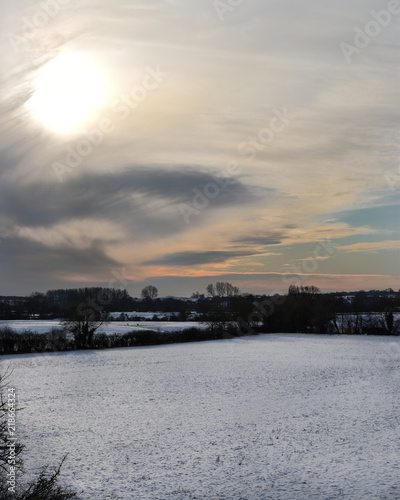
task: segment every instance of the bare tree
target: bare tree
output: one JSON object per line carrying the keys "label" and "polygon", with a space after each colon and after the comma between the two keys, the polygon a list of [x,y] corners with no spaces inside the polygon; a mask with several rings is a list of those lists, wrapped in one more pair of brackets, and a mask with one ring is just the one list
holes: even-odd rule
{"label": "bare tree", "polygon": [[214,297],[216,293],[215,289],[213,284],[212,283],[208,285],[207,284],[206,290],[208,295],[212,297]]}
{"label": "bare tree", "polygon": [[222,297],[226,295],[226,286],[225,282],[217,282],[216,285],[216,291],[219,297]]}
{"label": "bare tree", "polygon": [[70,305],[66,317],[62,324],[64,326],[65,330],[73,334],[77,349],[91,348],[93,345],[94,334],[100,327],[108,322],[108,314],[90,297],[82,297],[70,303]]}
{"label": "bare tree", "polygon": [[232,284],[228,282],[225,283],[226,293],[227,297],[229,297],[233,296],[233,292],[234,288]]}
{"label": "bare tree", "polygon": [[143,288],[141,293],[141,297],[145,299],[148,298],[153,299],[157,297],[158,295],[158,290],[155,286],[151,285],[149,285],[144,288]]}
{"label": "bare tree", "polygon": [[383,331],[388,335],[399,335],[400,331],[400,323],[399,319],[395,320],[394,316],[392,311],[387,311],[383,313],[380,313],[378,316],[380,325]]}
{"label": "bare tree", "polygon": [[240,292],[239,288],[232,285],[231,283],[227,282],[225,283],[226,289],[226,294],[228,297],[237,296],[241,293]]}
{"label": "bare tree", "polygon": [[238,287],[233,286],[230,282],[217,282],[215,286],[213,284],[209,284],[206,289],[209,296],[214,297],[217,295],[220,297],[228,296],[227,297],[237,296],[240,295],[240,291]]}

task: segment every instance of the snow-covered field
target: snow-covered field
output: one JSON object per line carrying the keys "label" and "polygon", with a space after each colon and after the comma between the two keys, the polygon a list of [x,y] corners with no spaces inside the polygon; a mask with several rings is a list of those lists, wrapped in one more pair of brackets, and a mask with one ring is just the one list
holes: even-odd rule
{"label": "snow-covered field", "polygon": [[62,471],[65,482],[84,492],[81,498],[98,500],[111,493],[124,500],[245,499],[315,500],[328,499],[400,499],[400,415],[399,392],[400,338],[275,334],[220,341],[112,350],[8,356],[1,357],[2,370],[8,365],[13,369],[12,378],[22,410],[18,415],[17,434],[27,446],[26,468],[31,471],[46,463],[56,464],[66,452],[69,456]]}
{"label": "snow-covered field", "polygon": [[[164,331],[168,332],[195,327],[205,329],[207,325],[196,322],[152,321],[113,321],[100,327],[97,333],[103,332],[107,334],[120,333],[125,333],[137,330],[143,330]],[[46,333],[52,328],[60,328],[60,322],[56,320],[17,320],[13,321],[0,321],[0,327],[4,326],[8,326],[20,333],[21,332],[27,329],[39,333]]]}
{"label": "snow-covered field", "polygon": [[[178,312],[130,312],[126,313],[122,312],[110,312],[109,314],[111,318],[117,319],[123,314],[128,317],[138,317],[142,318],[147,321],[153,319],[154,316],[157,316],[159,318],[168,318],[180,316]],[[195,312],[191,312],[189,315],[192,320],[199,315]]]}

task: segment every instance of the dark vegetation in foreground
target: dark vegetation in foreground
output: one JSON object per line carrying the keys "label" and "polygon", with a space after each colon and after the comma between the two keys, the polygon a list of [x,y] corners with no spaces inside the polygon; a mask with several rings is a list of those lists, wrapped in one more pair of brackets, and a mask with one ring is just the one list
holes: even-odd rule
{"label": "dark vegetation in foreground", "polygon": [[[227,296],[213,295],[206,297],[197,295],[196,299],[155,299],[148,297],[140,301],[140,309],[150,311],[156,307],[158,311],[173,310],[174,314],[168,318],[187,322],[187,329],[171,332],[144,330],[112,335],[101,333],[101,326],[113,322],[109,315],[109,309],[122,311],[118,320],[140,320],[140,311],[123,309],[132,300],[125,290],[96,288],[65,291],[57,295],[51,294],[52,300],[40,298],[41,307],[33,308],[38,312],[29,318],[46,319],[49,314],[46,307],[54,306],[54,297],[58,297],[57,310],[60,320],[60,328],[52,328],[48,333],[38,333],[28,330],[17,332],[7,326],[0,327],[0,354],[26,353],[141,346],[224,339],[260,333],[294,333],[400,335],[400,319],[396,319],[400,310],[400,293],[389,290],[382,292],[358,292],[346,297],[341,294],[324,294],[316,287],[291,285],[285,295],[262,296],[240,295],[237,288],[231,287],[236,292]],[[206,326],[202,329],[189,326],[191,320],[203,322]],[[11,315],[17,313],[9,303]]]}
{"label": "dark vegetation in foreground", "polygon": [[239,335],[235,325],[221,324],[212,329],[190,328],[172,332],[144,330],[125,333],[108,335],[104,333],[94,334],[90,343],[80,344],[70,335],[64,331],[56,330],[46,333],[37,333],[27,330],[20,333],[8,327],[0,327],[0,354],[15,354],[78,350],[79,349],[99,349],[140,346],[147,346],[178,343],[193,342],[231,338]]}

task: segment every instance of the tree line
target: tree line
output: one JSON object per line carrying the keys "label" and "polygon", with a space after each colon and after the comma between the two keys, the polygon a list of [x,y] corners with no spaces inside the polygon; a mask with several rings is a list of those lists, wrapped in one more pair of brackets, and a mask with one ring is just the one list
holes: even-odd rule
{"label": "tree line", "polygon": [[207,295],[211,297],[227,297],[238,296],[240,293],[240,289],[228,282],[216,282],[216,285],[212,283],[206,286]]}
{"label": "tree line", "polygon": [[125,303],[131,299],[126,291],[102,288],[87,288],[48,292],[52,304],[57,301],[59,326],[42,335],[28,329],[19,333],[6,325],[0,328],[0,353],[42,352],[56,350],[120,347],[224,338],[257,333],[306,333],[400,335],[400,322],[396,313],[400,311],[400,294],[394,292],[381,295],[358,292],[352,297],[323,293],[315,286],[290,286],[286,294],[256,296],[249,294],[234,294],[234,288],[227,287],[225,282],[224,287],[214,287],[216,295],[200,296],[194,301],[145,297],[134,304],[140,303],[144,310],[149,310],[151,305],[155,310],[165,309],[180,310],[179,320],[185,321],[190,311],[192,318],[205,324],[204,329],[191,328],[189,321],[184,331],[171,333],[146,331],[109,335],[101,332],[101,327],[110,322],[109,311],[115,301],[121,300]]}
{"label": "tree line", "polygon": [[[33,317],[48,318],[55,317],[60,320],[60,328],[53,328],[44,335],[27,330],[19,334],[6,325],[0,329],[0,353],[5,353],[116,347],[159,343],[180,341],[181,337],[187,339],[192,335],[193,340],[207,340],[217,338],[227,338],[238,335],[257,333],[309,333],[399,335],[400,325],[395,313],[400,311],[400,294],[395,292],[383,294],[377,293],[357,292],[352,297],[322,292],[315,286],[290,286],[286,294],[264,295],[239,294],[237,288],[227,283],[206,286],[209,297],[199,296],[195,301],[170,298],[158,299],[154,290],[141,299],[132,299],[126,291],[101,287],[51,291],[41,295],[32,294],[26,302],[32,306]],[[132,332],[131,336],[115,335],[112,339],[101,332],[101,327],[110,321],[109,311],[121,309],[123,303],[129,309],[150,311],[179,313],[175,319],[186,321],[189,314],[197,321],[203,322],[205,326],[200,332],[192,328],[191,333],[167,335],[161,331],[161,339],[149,332],[140,333]],[[16,311],[11,311],[11,319],[17,319]],[[20,319],[26,318],[24,309]],[[50,315],[47,311],[46,307],[53,311]],[[1,319],[10,319],[7,315]]]}
{"label": "tree line", "polygon": [[[27,319],[67,319],[72,308],[81,303],[89,301],[93,308],[97,308],[106,313],[117,311],[127,313],[154,312],[173,313],[181,314],[183,319],[191,312],[202,314],[214,311],[215,307],[219,307],[220,303],[229,308],[238,303],[259,302],[272,298],[266,294],[245,294],[240,292],[239,288],[228,282],[219,282],[207,285],[205,294],[194,292],[191,299],[182,299],[171,297],[159,298],[157,288],[151,284],[143,288],[140,298],[131,297],[126,289],[122,289],[102,287],[93,287],[51,290],[44,293],[35,292],[26,297],[0,297],[0,320]],[[335,313],[384,312],[389,308],[400,308],[400,293],[390,289],[382,291],[375,290],[369,291],[322,293],[318,290],[319,299],[331,304]],[[284,296],[289,294],[293,296],[296,286],[292,285]],[[310,287],[297,287],[304,295]],[[303,296],[298,295],[299,300]]]}
{"label": "tree line", "polygon": [[99,308],[106,312],[116,311],[125,312],[145,312],[150,311],[173,312],[184,312],[186,307],[184,302],[175,298],[156,299],[158,292],[156,287],[149,286],[143,289],[141,299],[131,297],[126,289],[121,289],[102,287],[93,287],[66,289],[51,290],[44,293],[36,292],[27,297],[0,297],[0,320],[25,319],[55,319],[68,317],[72,304],[82,302],[82,296],[89,300]]}

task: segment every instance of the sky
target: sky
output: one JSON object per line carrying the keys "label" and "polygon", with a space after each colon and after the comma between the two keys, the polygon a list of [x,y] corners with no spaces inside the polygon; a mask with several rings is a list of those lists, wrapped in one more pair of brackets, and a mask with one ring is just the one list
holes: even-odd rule
{"label": "sky", "polygon": [[246,293],[284,293],[290,284],[318,286],[322,291],[399,288],[399,68],[398,64],[400,0],[337,0],[318,1],[234,0],[86,0],[0,1],[1,58],[2,62],[0,109],[0,295],[24,295],[49,289],[94,286],[125,288],[135,297],[146,284],[156,285],[160,295],[188,296],[215,281],[229,281]]}

